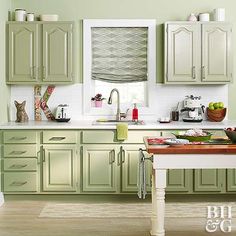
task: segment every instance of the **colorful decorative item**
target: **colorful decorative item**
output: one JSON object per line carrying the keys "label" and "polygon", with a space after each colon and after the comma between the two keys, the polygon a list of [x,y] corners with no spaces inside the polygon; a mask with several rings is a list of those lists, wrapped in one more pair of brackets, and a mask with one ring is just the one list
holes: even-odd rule
{"label": "colorful decorative item", "polygon": [[41,121],[42,119],[41,109],[40,107],[41,91],[41,87],[40,85],[36,85],[35,87],[34,85],[34,115],[35,121]]}
{"label": "colorful decorative item", "polygon": [[40,106],[43,111],[45,115],[48,120],[55,120],[55,118],[53,114],[49,108],[47,104],[48,101],[55,88],[55,86],[51,85],[49,85],[46,90],[43,96],[40,100]]}
{"label": "colorful decorative item", "polygon": [[16,116],[17,117],[16,122],[22,122],[20,123],[27,122],[29,120],[28,116],[25,110],[26,101],[24,101],[21,103],[20,103],[16,101],[14,101],[17,111]]}
{"label": "colorful decorative item", "polygon": [[96,94],[95,96],[91,98],[91,101],[94,102],[95,107],[102,107],[102,101],[106,99],[102,97],[102,94]]}

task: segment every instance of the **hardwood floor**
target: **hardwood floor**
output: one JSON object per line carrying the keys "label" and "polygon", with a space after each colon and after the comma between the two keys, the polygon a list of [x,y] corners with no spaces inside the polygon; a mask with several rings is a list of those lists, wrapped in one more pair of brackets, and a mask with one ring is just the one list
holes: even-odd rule
{"label": "hardwood floor", "polygon": [[[0,209],[0,236],[72,236],[144,236],[148,236],[150,228],[150,219],[146,218],[142,219],[138,218],[99,218],[89,218],[59,219],[39,218],[38,216],[45,205],[50,202],[57,202],[61,203],[70,202],[129,202],[140,201],[133,197],[125,197],[83,196],[62,197],[58,196],[6,196],[6,202]],[[212,235],[204,231],[206,219],[202,218],[166,218],[166,236],[207,236]],[[226,235],[224,233],[219,232],[211,234],[214,236]],[[236,235],[235,227],[232,227],[233,232],[227,235]],[[182,197],[180,201],[185,201]]]}

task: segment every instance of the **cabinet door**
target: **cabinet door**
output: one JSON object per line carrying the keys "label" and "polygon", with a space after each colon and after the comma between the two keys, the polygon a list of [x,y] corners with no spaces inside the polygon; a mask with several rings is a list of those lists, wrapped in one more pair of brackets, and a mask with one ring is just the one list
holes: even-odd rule
{"label": "cabinet door", "polygon": [[236,191],[236,169],[228,169],[227,172],[227,191],[230,192]]}
{"label": "cabinet door", "polygon": [[75,173],[76,169],[76,149],[74,146],[66,145],[62,146],[44,145],[43,164],[43,191],[75,191],[76,189]]}
{"label": "cabinet door", "polygon": [[8,82],[37,82],[38,60],[38,24],[27,24],[21,23],[19,24],[9,24],[9,63]]}
{"label": "cabinet door", "polygon": [[199,72],[200,64],[199,60],[200,56],[200,29],[199,25],[195,24],[168,24],[167,26],[166,53],[165,58],[166,56],[166,82],[191,82],[193,83],[199,80],[200,76],[200,70]]}
{"label": "cabinet door", "polygon": [[[120,148],[119,155],[119,160],[118,165],[121,165],[121,176],[122,184],[121,188],[122,192],[136,192],[136,194],[138,190],[137,188],[138,168],[139,152],[139,148],[145,148],[139,145],[134,145],[136,146],[123,146]],[[146,176],[147,190],[150,191],[151,189],[151,182],[152,164],[150,161],[146,161]]]}
{"label": "cabinet door", "polygon": [[72,80],[72,23],[68,24],[44,24],[43,27],[43,82],[71,82]]}
{"label": "cabinet door", "polygon": [[84,145],[83,148],[83,191],[88,192],[117,192],[117,174],[116,176],[117,168],[117,155],[116,148],[111,145],[104,145],[100,146],[92,145]]}
{"label": "cabinet door", "polygon": [[198,170],[194,170],[194,191],[197,192],[220,192],[223,190],[224,186],[225,179],[224,176],[224,170],[212,169],[200,169]]}
{"label": "cabinet door", "polygon": [[168,170],[167,175],[167,187],[166,191],[169,192],[190,192],[192,189],[192,170],[185,170],[178,169],[174,170]]}
{"label": "cabinet door", "polygon": [[231,26],[228,24],[203,24],[202,27],[202,82],[230,82],[232,74],[231,61],[231,50],[232,52],[231,43]]}

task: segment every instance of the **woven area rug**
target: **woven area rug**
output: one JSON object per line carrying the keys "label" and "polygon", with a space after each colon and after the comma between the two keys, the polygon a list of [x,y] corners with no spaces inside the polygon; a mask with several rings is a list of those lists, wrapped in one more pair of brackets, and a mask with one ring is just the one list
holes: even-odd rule
{"label": "woven area rug", "polygon": [[[73,203],[65,203],[61,204],[57,203],[48,203],[42,210],[39,217],[46,218],[83,218],[87,217],[102,218],[121,218],[140,218],[151,217],[151,204],[144,203],[136,204],[126,204],[128,203],[120,204],[103,203],[101,204],[86,204],[82,203],[78,204]],[[232,206],[232,216],[236,215],[236,202],[219,202],[215,203],[209,202],[194,202],[189,203],[166,203],[166,217],[193,217],[206,218],[207,212],[207,206]]]}

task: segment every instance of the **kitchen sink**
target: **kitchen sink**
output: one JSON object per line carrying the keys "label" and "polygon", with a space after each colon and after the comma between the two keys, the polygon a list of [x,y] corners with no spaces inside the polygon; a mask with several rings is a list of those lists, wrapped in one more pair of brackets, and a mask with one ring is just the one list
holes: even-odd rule
{"label": "kitchen sink", "polygon": [[121,121],[113,120],[103,119],[105,120],[100,119],[102,120],[96,120],[91,124],[96,125],[115,125],[119,123],[127,123],[129,125],[143,125],[145,124],[144,121],[140,120],[139,121],[125,120],[119,120]]}

